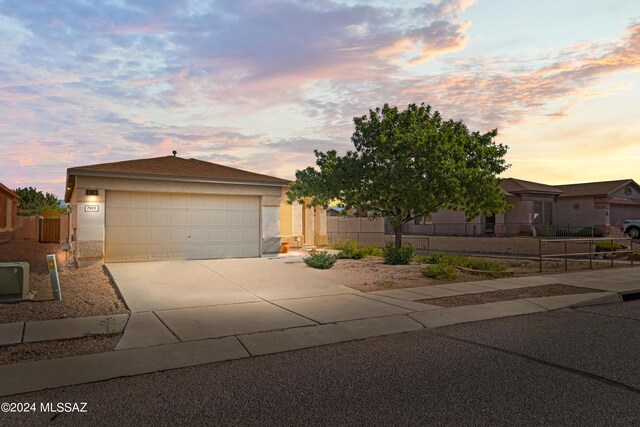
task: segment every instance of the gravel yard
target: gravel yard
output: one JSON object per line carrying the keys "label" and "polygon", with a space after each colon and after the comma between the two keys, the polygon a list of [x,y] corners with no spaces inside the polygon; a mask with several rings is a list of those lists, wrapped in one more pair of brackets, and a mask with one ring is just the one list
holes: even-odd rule
{"label": "gravel yard", "polygon": [[432,299],[419,300],[418,302],[445,307],[454,307],[483,304],[487,303],[520,299],[553,296],[601,292],[597,290],[559,284],[550,284],[530,287],[502,290],[457,296]]}
{"label": "gravel yard", "polygon": [[0,366],[4,365],[43,360],[105,352],[114,350],[121,335],[110,335],[108,336],[99,336],[68,340],[64,340],[22,344],[10,346],[0,347]]}
{"label": "gravel yard", "polygon": [[[14,304],[0,304],[0,323],[80,317],[127,313],[126,307],[105,273],[103,265],[99,264],[83,268],[67,267],[65,260],[65,254],[59,250],[60,246],[56,244],[45,244],[23,240],[0,244],[0,261],[13,261],[30,262],[30,290],[35,291],[36,295],[33,300]],[[56,253],[63,301],[54,301],[46,261],[46,255]]]}
{"label": "gravel yard", "polygon": [[[415,287],[460,282],[465,282],[492,279],[491,277],[458,271],[456,279],[450,280],[435,280],[422,276],[420,270],[426,268],[427,264],[414,263],[409,265],[385,265],[381,257],[369,257],[359,260],[339,259],[332,268],[327,270],[319,270],[313,269],[314,273],[321,275],[342,285],[364,292]],[[509,277],[515,277],[533,275],[540,275],[538,261],[526,259],[484,257],[479,259],[489,260],[505,266],[511,273]],[[543,274],[564,273],[564,261],[546,260],[543,263]],[[588,269],[588,261],[573,261],[569,260],[568,271],[583,271]],[[593,269],[612,268],[609,262],[593,261]],[[289,264],[294,268],[300,268],[311,269],[304,262]],[[615,263],[615,268],[628,266],[628,264]]]}

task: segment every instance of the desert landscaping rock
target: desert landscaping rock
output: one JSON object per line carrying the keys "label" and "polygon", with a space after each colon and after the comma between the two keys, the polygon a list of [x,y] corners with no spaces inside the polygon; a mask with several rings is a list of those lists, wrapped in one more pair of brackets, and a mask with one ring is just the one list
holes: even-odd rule
{"label": "desert landscaping rock", "polygon": [[18,344],[0,348],[0,365],[6,365],[75,356],[106,352],[114,350],[120,337],[119,335],[101,335],[90,337],[62,340]]}
{"label": "desert landscaping rock", "polygon": [[583,304],[587,302],[612,302],[610,298],[613,297],[615,302],[619,301],[618,295],[614,293],[597,292],[593,293],[583,293],[579,294],[532,298],[526,300],[543,307],[548,310],[553,310],[566,307]]}
{"label": "desert landscaping rock", "polygon": [[421,300],[428,304],[446,307],[451,307],[482,304],[494,302],[522,299],[536,299],[544,297],[564,295],[583,294],[593,293],[592,289],[556,284],[545,285],[497,290],[436,299],[427,299]]}
{"label": "desert landscaping rock", "polygon": [[[30,262],[30,290],[37,292],[35,298],[28,302],[0,305],[0,324],[22,321],[31,321],[119,314],[123,314],[128,312],[124,303],[114,288],[104,270],[104,266],[100,264],[82,268],[75,268],[67,267],[64,254],[58,244],[45,244],[32,241],[18,241],[14,240],[0,245],[0,261],[17,261]],[[56,254],[63,300],[54,302],[51,284],[46,263],[46,254]]]}

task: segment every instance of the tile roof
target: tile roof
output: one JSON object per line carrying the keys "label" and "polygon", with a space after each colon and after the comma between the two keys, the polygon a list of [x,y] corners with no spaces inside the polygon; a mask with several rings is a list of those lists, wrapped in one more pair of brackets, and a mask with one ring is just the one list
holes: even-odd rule
{"label": "tile roof", "polygon": [[631,179],[621,180],[584,183],[561,185],[556,186],[563,191],[562,197],[594,196],[606,196],[622,187],[631,183],[638,185]]}
{"label": "tile roof", "polygon": [[528,192],[541,193],[560,194],[564,191],[557,187],[539,183],[512,178],[505,178],[500,185],[503,191],[510,193],[530,193]]}
{"label": "tile roof", "polygon": [[67,175],[80,175],[84,172],[90,174],[123,175],[134,177],[138,176],[143,177],[147,176],[173,178],[193,180],[219,181],[249,183],[268,184],[284,186],[290,184],[289,180],[256,173],[195,159],[187,159],[174,156],[159,157],[116,162],[74,167],[67,170]]}

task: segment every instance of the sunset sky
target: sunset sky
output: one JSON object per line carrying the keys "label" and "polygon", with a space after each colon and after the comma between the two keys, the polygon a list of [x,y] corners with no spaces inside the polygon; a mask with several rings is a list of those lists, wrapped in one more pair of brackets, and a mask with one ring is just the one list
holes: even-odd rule
{"label": "sunset sky", "polygon": [[409,103],[426,102],[447,117],[463,120],[471,130],[499,129],[498,141],[510,147],[506,160],[513,165],[504,175],[551,184],[630,178],[640,181],[640,6],[633,0],[509,1],[505,0],[397,1],[286,1],[70,0],[58,1],[0,1],[0,182],[12,188],[30,185],[63,196],[66,169],[73,166],[172,154],[200,159],[286,178],[314,162],[313,149],[345,151],[351,147],[352,119],[385,102],[403,108]]}

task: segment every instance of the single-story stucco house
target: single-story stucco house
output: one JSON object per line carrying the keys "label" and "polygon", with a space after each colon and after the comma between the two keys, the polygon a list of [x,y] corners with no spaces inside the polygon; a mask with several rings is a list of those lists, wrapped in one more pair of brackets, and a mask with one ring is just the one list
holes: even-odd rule
{"label": "single-story stucco house", "polygon": [[74,167],[67,170],[65,201],[70,203],[69,229],[72,257],[81,266],[97,262],[125,262],[182,259],[200,259],[268,256],[280,252],[282,240],[301,245],[323,244],[326,240],[326,220],[323,212],[286,203],[285,193],[290,181],[195,159],[180,158],[175,155]]}
{"label": "single-story stucco house", "polygon": [[405,225],[404,232],[408,234],[505,235],[579,235],[582,229],[588,234],[592,228],[599,230],[604,235],[615,234],[625,219],[640,219],[640,186],[632,179],[551,186],[546,184],[506,177],[501,183],[501,188],[507,202],[511,207],[505,214],[483,215],[466,222],[463,212],[442,210],[426,218],[418,218],[412,223]]}
{"label": "single-story stucco house", "polygon": [[0,183],[0,243],[4,243],[12,239],[15,225],[17,221],[17,208],[19,199],[19,195],[4,185]]}

